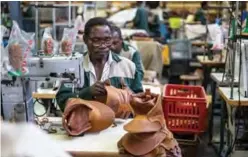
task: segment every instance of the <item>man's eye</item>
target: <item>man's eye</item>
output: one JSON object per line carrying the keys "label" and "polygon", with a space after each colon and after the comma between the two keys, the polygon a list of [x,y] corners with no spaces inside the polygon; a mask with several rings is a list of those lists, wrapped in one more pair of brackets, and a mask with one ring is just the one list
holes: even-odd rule
{"label": "man's eye", "polygon": [[97,38],[91,40],[94,42],[99,42],[99,39],[95,39]]}
{"label": "man's eye", "polygon": [[104,39],[107,41],[110,41],[111,39],[112,38],[108,37]]}

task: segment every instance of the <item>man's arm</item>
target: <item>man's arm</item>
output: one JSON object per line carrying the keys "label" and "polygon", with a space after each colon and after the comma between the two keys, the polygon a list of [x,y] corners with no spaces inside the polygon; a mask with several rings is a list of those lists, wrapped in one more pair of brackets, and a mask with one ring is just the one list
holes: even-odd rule
{"label": "man's arm", "polygon": [[135,76],[135,77],[130,88],[131,88],[131,89],[134,93],[138,93],[143,92],[142,79],[141,79],[139,74],[136,69]]}
{"label": "man's arm", "polygon": [[144,67],[141,59],[140,54],[137,50],[133,55],[132,58],[132,62],[135,64],[137,73],[139,73],[136,75],[140,78],[141,82],[143,80],[144,72]]}
{"label": "man's arm", "polygon": [[134,26],[137,26],[140,22],[140,14],[141,10],[139,9],[138,8],[134,19],[133,20]]}
{"label": "man's arm", "polygon": [[141,59],[140,54],[136,51],[133,56],[132,59],[132,61],[135,65],[135,74],[134,79],[132,83],[131,88],[134,93],[138,93],[143,92],[142,80],[143,80],[144,73],[144,69]]}
{"label": "man's arm", "polygon": [[72,83],[62,83],[60,88],[56,95],[56,99],[57,103],[59,106],[62,112],[64,112],[64,110],[67,100],[71,98],[77,98],[77,97],[87,100],[91,100],[93,99],[92,95],[90,91],[90,87],[85,87],[80,90],[78,94],[72,92]]}

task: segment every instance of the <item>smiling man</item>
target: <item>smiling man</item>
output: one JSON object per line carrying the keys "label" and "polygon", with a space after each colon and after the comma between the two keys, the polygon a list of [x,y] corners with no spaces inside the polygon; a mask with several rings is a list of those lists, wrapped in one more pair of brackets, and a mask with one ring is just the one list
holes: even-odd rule
{"label": "smiling man", "polygon": [[117,88],[122,88],[121,79],[123,78],[126,84],[134,93],[138,93],[143,91],[142,84],[137,72],[135,64],[131,61],[112,52],[110,48],[112,44],[112,30],[111,26],[107,20],[103,18],[97,17],[91,19],[86,23],[85,28],[84,41],[87,46],[88,51],[84,55],[83,64],[84,80],[84,84],[82,88],[78,89],[73,94],[72,89],[72,84],[62,83],[60,88],[56,96],[57,103],[59,104],[61,110],[64,111],[65,104],[69,98],[73,98],[78,97],[87,100],[94,100],[94,96],[101,96],[106,95],[106,90],[104,86],[104,81],[110,80],[111,84]]}

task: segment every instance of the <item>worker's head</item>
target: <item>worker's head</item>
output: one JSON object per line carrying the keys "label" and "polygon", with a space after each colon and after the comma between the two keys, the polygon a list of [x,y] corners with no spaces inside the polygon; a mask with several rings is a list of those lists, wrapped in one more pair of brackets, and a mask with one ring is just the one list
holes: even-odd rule
{"label": "worker's head", "polygon": [[203,1],[202,3],[201,1],[201,8],[205,10],[206,10],[208,6],[208,2],[207,1]]}
{"label": "worker's head", "polygon": [[111,26],[109,22],[104,18],[99,17],[95,17],[95,18],[90,19],[85,25],[84,41],[86,44],[89,52],[91,56],[93,56],[98,59],[102,59],[104,57],[108,55],[112,42],[112,37]]}
{"label": "worker's head", "polygon": [[121,32],[120,28],[116,26],[112,26],[112,36],[113,42],[111,48],[112,51],[118,54],[121,52],[122,48],[122,43],[123,41]]}
{"label": "worker's head", "polygon": [[144,1],[138,1],[136,2],[136,6],[139,6],[137,7],[142,6],[143,2]]}
{"label": "worker's head", "polygon": [[147,7],[151,9],[155,9],[159,7],[160,5],[160,1],[147,1],[146,4]]}

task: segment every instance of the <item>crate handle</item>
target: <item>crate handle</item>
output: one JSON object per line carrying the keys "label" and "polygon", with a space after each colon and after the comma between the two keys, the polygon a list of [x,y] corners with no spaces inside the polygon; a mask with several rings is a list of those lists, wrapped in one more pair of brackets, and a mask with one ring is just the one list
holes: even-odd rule
{"label": "crate handle", "polygon": [[178,93],[185,93],[189,92],[189,89],[182,88],[178,90]]}

